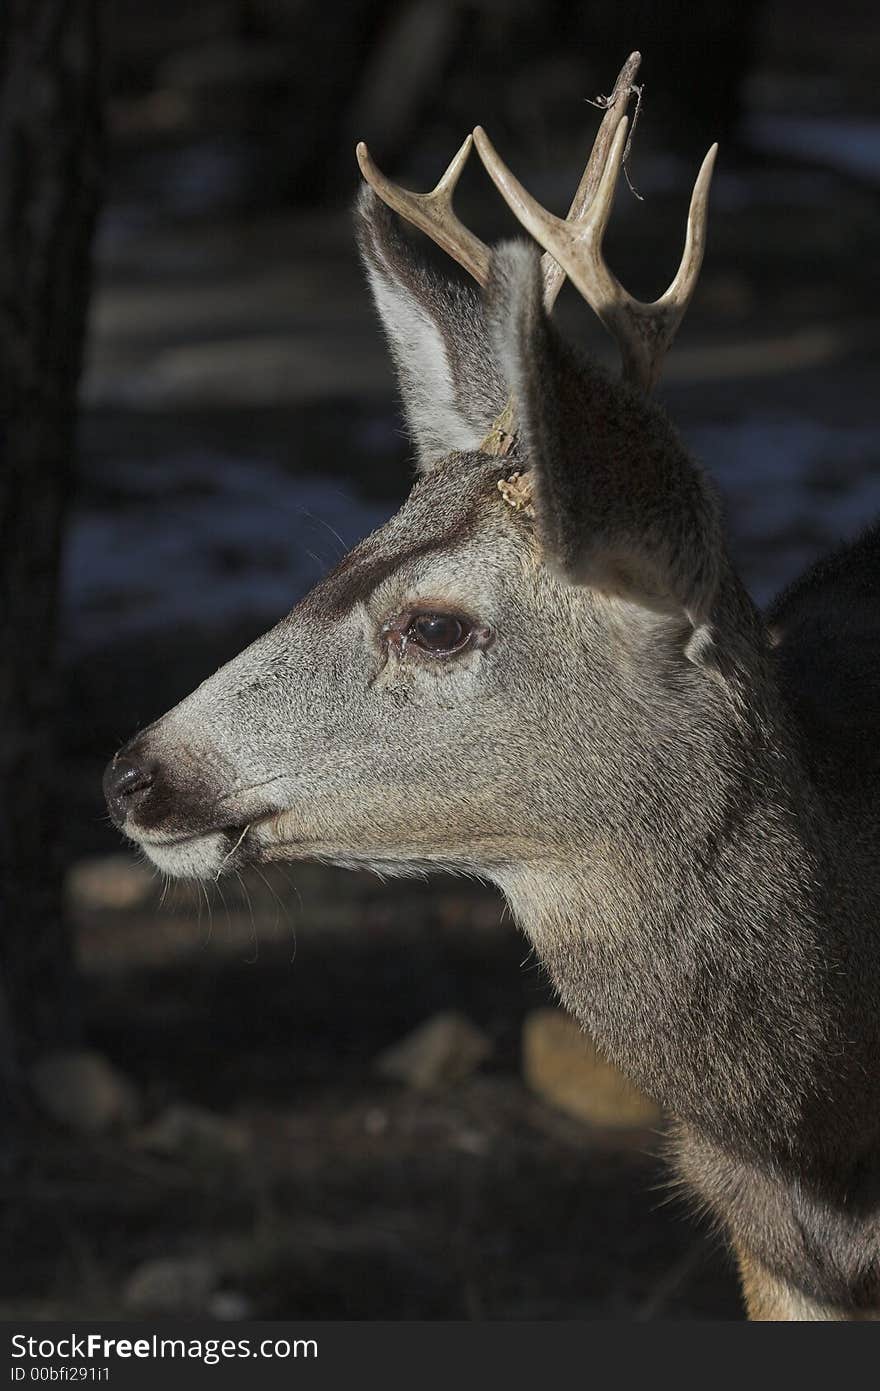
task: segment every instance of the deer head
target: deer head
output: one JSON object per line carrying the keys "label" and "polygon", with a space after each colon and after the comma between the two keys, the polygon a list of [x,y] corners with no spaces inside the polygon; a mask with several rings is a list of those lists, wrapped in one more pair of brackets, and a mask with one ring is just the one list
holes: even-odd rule
{"label": "deer head", "polygon": [[[545,255],[523,242],[488,250],[453,214],[451,193],[473,143],[470,136],[433,192],[413,195],[387,182],[361,145],[357,153],[367,181],[358,206],[359,239],[371,286],[397,365],[420,475],[398,515],[353,550],[285,619],[119,752],[104,777],[108,803],[118,826],[168,874],[211,877],[251,861],[309,858],[401,874],[433,867],[472,872],[503,883],[524,866],[565,862],[575,846],[598,845],[662,797],[678,798],[694,746],[711,742],[718,687],[711,651],[725,567],[715,494],[647,393],[694,289],[702,255],[713,148],[695,184],[682,265],[665,296],[648,306],[628,296],[603,260],[602,242],[626,141],[626,108],[640,56],[634,54],[621,71],[567,221],[542,209],[511,176],[480,129],[472,138],[491,177]],[[617,381],[563,340],[548,315],[567,274],[620,344],[625,380]],[[398,230],[391,209],[428,233],[472,274],[480,290],[440,277]]]}

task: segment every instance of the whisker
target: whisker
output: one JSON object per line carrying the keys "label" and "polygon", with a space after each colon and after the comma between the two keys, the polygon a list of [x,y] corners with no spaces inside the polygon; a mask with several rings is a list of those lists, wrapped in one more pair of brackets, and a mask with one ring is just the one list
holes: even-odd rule
{"label": "whisker", "polygon": [[304,552],[313,562],[316,566],[320,575],[323,575],[327,568],[327,564],[318,557],[312,550],[307,547],[302,547]]}
{"label": "whisker", "polygon": [[223,892],[219,879],[214,879],[214,885],[219,895],[224,908],[227,921],[227,937],[230,944],[234,943],[234,932],[231,915],[228,903]]}
{"label": "whisker", "polygon": [[[300,913],[304,915],[304,904],[298,886],[291,877],[292,871],[281,862],[277,867],[284,877],[286,882],[295,895],[299,906]],[[295,922],[293,916],[288,914],[285,919],[289,924],[293,950],[290,959],[290,965],[295,961],[297,953],[297,938]]]}
{"label": "whisker", "polygon": [[304,509],[305,514],[325,528],[338,543],[341,548],[340,554],[345,554],[349,548],[344,540],[341,536],[325,519],[314,514]]}
{"label": "whisker", "polygon": [[199,887],[204,896],[206,906],[208,915],[208,929],[206,938],[202,945],[205,951],[212,940],[213,932],[213,906],[210,898],[208,884],[202,880],[198,880]]}
{"label": "whisker", "polygon": [[163,884],[162,891],[160,895],[157,907],[161,909],[164,907],[167,895],[172,882],[172,877],[170,874],[162,873]]}
{"label": "whisker", "polygon": [[256,922],[253,909],[251,898],[244,879],[240,871],[236,870],[236,877],[240,885],[246,901],[250,916],[254,945],[254,953],[252,958],[246,958],[247,964],[256,964],[259,957],[259,942]]}
{"label": "whisker", "polygon": [[276,909],[275,919],[273,925],[273,931],[277,931],[280,929],[281,917],[283,910],[283,904],[280,896],[274,888],[267,877],[257,865],[251,867],[265,886],[272,897],[275,901]]}

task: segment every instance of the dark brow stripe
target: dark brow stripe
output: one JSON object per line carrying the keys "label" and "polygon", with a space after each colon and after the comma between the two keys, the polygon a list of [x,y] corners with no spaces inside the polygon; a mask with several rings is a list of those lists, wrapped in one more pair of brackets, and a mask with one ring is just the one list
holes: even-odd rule
{"label": "dark brow stripe", "polygon": [[398,570],[427,555],[453,551],[475,535],[493,507],[502,505],[497,482],[519,466],[512,454],[503,461],[476,453],[454,454],[416,482],[404,506],[384,527],[360,543],[302,600],[293,613],[328,622],[343,617],[358,602],[367,599],[380,583]]}
{"label": "dark brow stripe", "polygon": [[357,547],[336,566],[300,603],[298,611],[327,621],[341,618],[359,601],[367,599],[381,582],[406,565],[424,556],[447,551],[469,538],[475,532],[478,520],[475,509],[469,509],[443,530],[408,542],[405,534],[400,535],[396,546],[393,535],[371,537]]}

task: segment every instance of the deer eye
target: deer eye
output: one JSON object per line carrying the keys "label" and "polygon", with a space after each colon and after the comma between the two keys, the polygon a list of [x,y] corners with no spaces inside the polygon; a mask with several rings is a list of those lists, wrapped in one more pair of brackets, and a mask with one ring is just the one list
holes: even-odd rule
{"label": "deer eye", "polygon": [[465,619],[454,614],[434,612],[418,613],[412,617],[406,630],[406,640],[427,652],[439,655],[451,655],[463,649],[469,641],[473,632],[472,625]]}

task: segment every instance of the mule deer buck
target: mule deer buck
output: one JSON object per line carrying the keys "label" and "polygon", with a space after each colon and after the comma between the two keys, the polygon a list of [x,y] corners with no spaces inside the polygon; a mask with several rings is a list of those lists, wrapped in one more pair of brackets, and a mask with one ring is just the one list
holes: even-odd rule
{"label": "mule deer buck", "polygon": [[[401,511],[351,552],[288,616],[118,753],[104,778],[115,823],[168,875],[210,878],[251,862],[307,859],[398,874],[434,869],[472,872],[499,886],[571,1011],[616,1064],[672,1115],[672,1164],[736,1249],[749,1316],[758,1319],[870,1319],[880,1308],[880,884],[878,856],[878,529],[804,575],[764,617],[754,607],[727,556],[715,491],[648,393],[693,292],[702,259],[713,148],[695,181],[682,264],[668,291],[653,305],[631,299],[606,264],[601,247],[627,138],[626,110],[640,56],[633,54],[620,74],[567,221],[549,214],[518,183],[479,128],[472,139],[496,187],[545,254],[520,241],[489,250],[453,214],[452,192],[473,143],[470,136],[433,192],[418,196],[389,183],[360,145],[359,245],[396,363],[420,475]],[[621,382],[563,340],[548,316],[566,275],[617,340],[624,365]],[[416,225],[470,272],[479,290],[439,275],[398,229],[393,213]]]}

